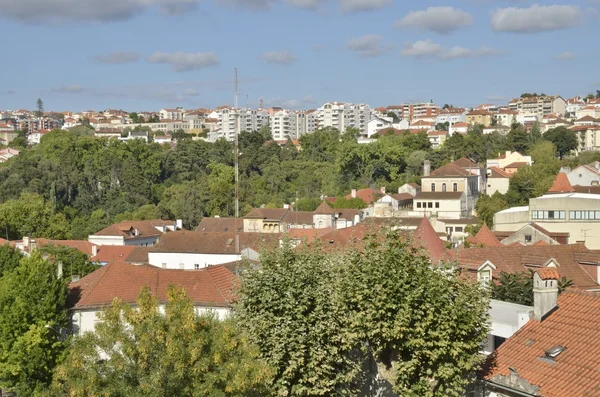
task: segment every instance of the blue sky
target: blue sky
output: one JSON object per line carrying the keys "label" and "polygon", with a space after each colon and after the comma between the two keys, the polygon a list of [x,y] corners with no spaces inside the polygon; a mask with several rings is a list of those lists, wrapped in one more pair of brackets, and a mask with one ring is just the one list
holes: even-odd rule
{"label": "blue sky", "polygon": [[4,56],[0,76],[0,109],[34,108],[37,97],[44,99],[46,111],[122,108],[130,111],[153,110],[163,107],[208,108],[233,103],[233,69],[238,67],[240,82],[240,104],[257,107],[261,96],[266,106],[280,106],[297,109],[314,108],[327,101],[367,103],[374,107],[431,99],[437,103],[471,106],[486,102],[503,103],[523,92],[543,92],[568,97],[600,89],[598,38],[600,34],[600,0],[583,0],[579,2],[471,0],[449,2],[385,0],[0,0],[0,34],[4,39]]}

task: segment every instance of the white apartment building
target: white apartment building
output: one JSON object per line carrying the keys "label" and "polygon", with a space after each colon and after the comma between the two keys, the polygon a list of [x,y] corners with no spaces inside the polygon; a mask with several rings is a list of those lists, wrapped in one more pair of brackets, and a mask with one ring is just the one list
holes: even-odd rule
{"label": "white apartment building", "polygon": [[360,134],[366,136],[368,132],[367,129],[367,124],[371,119],[372,110],[369,105],[361,104],[351,104],[336,102],[331,102],[325,104],[316,110],[316,124],[317,128],[333,127],[338,129],[343,132],[348,128],[356,128],[360,130]]}
{"label": "white apartment building", "polygon": [[159,112],[159,116],[160,120],[183,120],[184,114],[185,114],[185,110],[183,108],[179,107],[177,108],[173,108],[175,109],[169,108],[161,109]]}
{"label": "white apartment building", "polygon": [[271,116],[270,125],[272,138],[276,141],[281,141],[289,139],[297,139],[297,116],[295,112],[286,110],[279,110]]}
{"label": "white apartment building", "polygon": [[317,118],[318,116],[316,110],[312,109],[314,110],[298,111],[296,113],[296,129],[298,138],[305,134],[312,133],[318,129],[317,124]]}
{"label": "white apartment building", "polygon": [[260,130],[264,125],[269,125],[270,119],[270,115],[268,110],[262,109],[251,109],[247,108],[245,109],[241,109],[238,111],[240,120],[239,123],[241,131],[246,131],[251,132]]}
{"label": "white apartment building", "polygon": [[561,96],[540,96],[538,97],[532,97],[512,99],[509,103],[510,110],[516,111],[522,114],[534,114],[538,116],[538,120],[542,120],[545,115],[556,113],[562,115],[566,113],[567,103]]}
{"label": "white apartment building", "polygon": [[447,122],[451,125],[457,123],[466,123],[466,116],[469,110],[465,108],[445,108],[447,109],[442,109],[436,118],[436,124],[442,124]]}

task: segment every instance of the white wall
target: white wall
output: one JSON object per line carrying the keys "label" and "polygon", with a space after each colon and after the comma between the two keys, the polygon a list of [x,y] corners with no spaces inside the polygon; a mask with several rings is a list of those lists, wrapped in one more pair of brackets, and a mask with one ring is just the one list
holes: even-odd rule
{"label": "white wall", "polygon": [[124,239],[123,237],[115,236],[97,236],[91,235],[88,237],[88,241],[92,243],[100,246],[104,245],[115,246],[121,246],[125,245],[124,243]]}
{"label": "white wall", "polygon": [[509,178],[488,178],[487,181],[486,194],[492,196],[495,192],[499,192],[502,194],[506,194],[509,188],[509,184],[510,180]]}
{"label": "white wall", "polygon": [[[103,309],[92,309],[88,310],[76,310],[72,312],[73,335],[81,336],[85,333],[90,332],[94,332],[96,326],[100,321],[98,316],[102,313]],[[209,313],[214,313],[218,319],[222,320],[228,317],[231,311],[231,308],[221,307],[208,307],[198,306],[194,308],[198,315]],[[160,305],[160,311],[164,314],[164,305]]]}
{"label": "white wall", "polygon": [[198,264],[202,268],[213,265],[217,265],[237,261],[242,259],[242,255],[234,254],[211,254],[189,253],[172,253],[150,252],[148,253],[149,263],[154,266],[162,268],[164,262],[167,269],[172,269],[195,270],[195,264]]}

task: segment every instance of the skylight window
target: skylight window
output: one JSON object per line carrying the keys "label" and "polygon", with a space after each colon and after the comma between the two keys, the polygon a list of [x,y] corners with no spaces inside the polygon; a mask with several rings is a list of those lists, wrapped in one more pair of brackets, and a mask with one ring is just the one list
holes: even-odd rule
{"label": "skylight window", "polygon": [[565,349],[566,351],[566,347],[559,345],[547,349],[545,352],[546,356],[553,359],[560,355]]}

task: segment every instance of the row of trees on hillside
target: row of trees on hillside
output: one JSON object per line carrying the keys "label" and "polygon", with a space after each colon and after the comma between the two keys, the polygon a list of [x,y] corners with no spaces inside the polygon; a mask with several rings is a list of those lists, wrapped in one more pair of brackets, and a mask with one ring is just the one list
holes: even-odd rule
{"label": "row of trees on hillside", "polygon": [[[82,239],[119,219],[179,218],[183,220],[185,228],[193,228],[206,216],[229,216],[233,214],[234,158],[232,143],[222,140],[213,143],[181,139],[174,148],[134,140],[125,142],[95,138],[81,128],[73,131],[54,131],[46,135],[40,143],[0,166],[0,235],[13,239],[28,235],[37,237]],[[474,127],[465,135],[455,134],[447,140],[441,149],[433,150],[425,133],[382,136],[371,144],[357,144],[358,131],[351,129],[343,134],[331,127],[300,137],[302,151],[298,151],[291,141],[281,147],[272,141],[268,129],[240,135],[240,196],[242,213],[257,206],[277,207],[294,202],[297,196],[315,204],[322,196],[340,196],[348,194],[351,188],[384,187],[392,192],[405,183],[419,181],[424,160],[429,158],[434,168],[464,156],[481,163],[505,150],[516,150],[526,154],[542,138],[538,128],[527,135],[518,124],[505,136],[496,133],[483,135],[481,127]],[[559,155],[569,152],[571,143],[562,144],[569,132],[557,129],[544,134],[557,146]]]}

